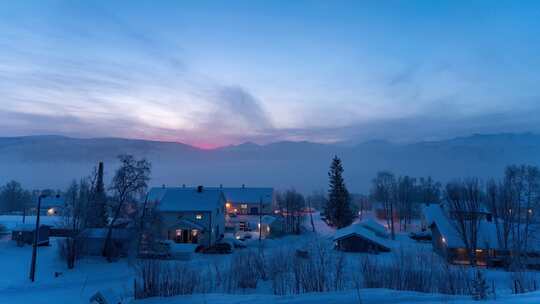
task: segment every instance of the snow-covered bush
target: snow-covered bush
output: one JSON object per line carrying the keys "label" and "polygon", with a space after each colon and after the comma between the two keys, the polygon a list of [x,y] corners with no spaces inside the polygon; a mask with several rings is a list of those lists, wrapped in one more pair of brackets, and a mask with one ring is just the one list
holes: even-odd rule
{"label": "snow-covered bush", "polygon": [[239,289],[256,289],[259,279],[263,278],[265,273],[264,266],[264,262],[261,255],[251,250],[249,251],[243,252],[235,256],[230,262],[227,283],[227,292],[233,292]]}
{"label": "snow-covered bush", "polygon": [[140,260],[136,267],[136,278],[134,282],[134,295],[135,299],[141,299],[151,297],[166,297],[180,295],[192,294],[197,291],[198,292],[201,285],[201,274],[192,267],[182,263],[168,262],[153,260]]}
{"label": "snow-covered bush", "polygon": [[417,252],[408,252],[401,250],[395,254],[387,261],[380,261],[368,256],[362,258],[359,265],[361,275],[355,279],[362,279],[361,285],[365,288],[385,288],[399,290],[415,291],[419,292],[470,295],[472,292],[472,288],[474,280],[474,274],[469,270],[462,267],[454,266],[449,266],[437,257],[430,254],[425,254]]}

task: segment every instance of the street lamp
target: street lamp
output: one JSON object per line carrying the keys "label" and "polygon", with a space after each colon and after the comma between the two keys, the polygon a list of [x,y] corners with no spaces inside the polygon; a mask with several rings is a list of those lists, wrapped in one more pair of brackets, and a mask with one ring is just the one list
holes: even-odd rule
{"label": "street lamp", "polygon": [[[33,283],[35,280],[36,261],[37,259],[37,250],[39,235],[40,212],[42,198],[43,199],[47,197],[50,195],[46,194],[40,194],[38,198],[37,213],[36,220],[36,224],[34,238],[33,242],[32,255],[30,274],[30,279]],[[59,198],[59,195],[56,195],[56,198]]]}

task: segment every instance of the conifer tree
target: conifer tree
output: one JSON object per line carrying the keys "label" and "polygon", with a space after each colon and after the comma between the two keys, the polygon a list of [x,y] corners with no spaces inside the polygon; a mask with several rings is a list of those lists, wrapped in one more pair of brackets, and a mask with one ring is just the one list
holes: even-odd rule
{"label": "conifer tree", "polygon": [[344,170],[341,160],[336,156],[335,156],[332,161],[328,175],[329,177],[329,182],[328,199],[325,211],[327,217],[333,225],[338,228],[342,228],[351,224],[354,217],[350,204],[350,196],[345,184],[342,174]]}
{"label": "conifer tree", "polygon": [[92,190],[91,200],[89,208],[89,212],[88,227],[105,227],[107,224],[107,213],[106,202],[107,198],[105,190],[104,181],[104,166],[103,162],[100,162],[98,168],[95,178],[95,182],[94,186]]}

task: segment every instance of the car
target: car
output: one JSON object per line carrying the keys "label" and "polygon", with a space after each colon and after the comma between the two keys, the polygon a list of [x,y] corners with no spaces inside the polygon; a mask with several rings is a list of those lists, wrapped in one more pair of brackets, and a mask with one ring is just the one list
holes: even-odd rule
{"label": "car", "polygon": [[233,247],[232,245],[228,243],[223,242],[221,243],[217,243],[214,245],[203,249],[201,253],[210,254],[228,254],[232,253],[232,249]]}
{"label": "car", "polygon": [[418,232],[411,232],[409,235],[410,238],[419,242],[428,242],[432,240],[432,236],[430,232],[428,231],[422,231]]}
{"label": "car", "polygon": [[228,238],[224,238],[221,242],[223,243],[227,243],[231,245],[235,248],[245,248],[247,247],[242,240],[238,239],[233,239],[235,238],[226,237]]}

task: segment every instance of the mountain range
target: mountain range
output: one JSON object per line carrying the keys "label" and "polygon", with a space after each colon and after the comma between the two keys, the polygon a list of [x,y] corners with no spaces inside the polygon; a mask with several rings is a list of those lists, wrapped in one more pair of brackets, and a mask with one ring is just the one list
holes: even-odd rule
{"label": "mountain range", "polygon": [[530,133],[476,135],[445,140],[398,144],[382,141],[372,141],[351,145],[285,141],[262,145],[247,143],[207,150],[180,143],[114,138],[100,138],[84,139],[59,136],[0,137],[0,183],[15,179],[28,188],[44,188],[63,189],[73,180],[89,175],[98,161],[105,161],[106,177],[110,180],[117,165],[116,156],[125,153],[147,158],[153,165],[151,185],[210,185],[237,186],[243,184],[247,186],[271,186],[277,189],[293,188],[306,193],[315,190],[325,190],[327,185],[327,173],[332,157],[336,155],[343,159],[347,184],[351,192],[365,192],[369,190],[371,180],[379,170],[390,170],[397,174],[416,176],[430,176],[443,182],[458,178],[476,176],[484,179],[500,177],[508,164],[540,164],[540,135]]}

